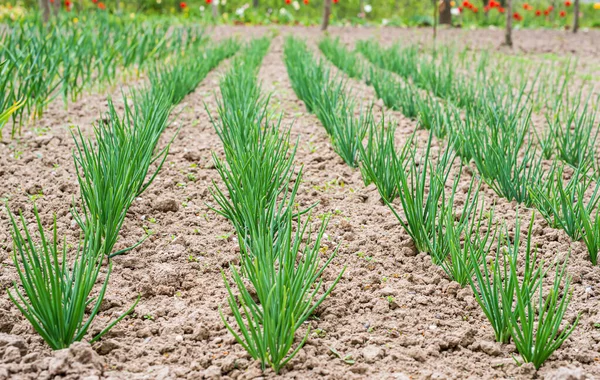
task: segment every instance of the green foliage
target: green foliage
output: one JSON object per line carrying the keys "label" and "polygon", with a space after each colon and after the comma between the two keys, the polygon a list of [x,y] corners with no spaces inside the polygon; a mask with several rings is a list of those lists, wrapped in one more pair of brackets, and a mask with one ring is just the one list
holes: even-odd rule
{"label": "green foliage", "polygon": [[[439,208],[446,200],[444,187],[449,176],[455,156],[451,149],[445,150],[434,163],[430,158],[432,143],[432,136],[431,134],[422,160],[417,156],[417,147],[413,145],[412,139],[406,143],[400,155],[392,149],[386,152],[392,156],[386,159],[393,163],[387,170],[392,173],[385,173],[377,174],[374,167],[366,169],[378,189],[383,200],[390,208],[402,226],[411,237],[420,252],[432,252],[432,242],[438,227]],[[404,217],[396,210],[392,202],[381,189],[390,189],[393,185],[396,189],[402,206]]]}
{"label": "green foliage", "polygon": [[564,167],[555,163],[549,172],[546,179],[537,184],[533,184],[531,188],[531,193],[534,205],[540,212],[552,228],[561,228],[574,240],[580,240],[584,234],[583,215],[590,215],[592,211],[597,205],[600,200],[600,183],[597,182],[590,197],[585,203],[585,191],[593,184],[593,180],[580,170],[576,170],[566,184],[564,182]]}
{"label": "green foliage", "polygon": [[[356,109],[355,102],[346,92],[344,80],[331,77],[329,71],[323,66],[322,62],[316,62],[303,41],[287,37],[284,48],[284,58],[292,86],[297,96],[304,101],[308,110],[317,116],[325,128],[330,137],[335,150],[350,167],[358,167],[358,155],[362,141],[368,129],[368,124],[372,121],[371,108],[366,112],[360,111],[358,118],[355,117]],[[337,52],[340,56],[350,53],[340,46]]]}
{"label": "green foliage", "polygon": [[[320,61],[316,64],[304,41],[289,36],[285,38],[284,51],[284,61],[291,83],[293,89],[298,98],[304,102],[308,111],[312,113],[316,112],[315,103],[320,98],[322,91],[340,86],[340,83],[335,86],[320,86],[326,84],[330,84],[329,72]],[[333,101],[334,97],[326,97]]]}
{"label": "green foliage", "polygon": [[[21,216],[21,226],[26,236],[20,232],[18,224],[10,213],[13,241],[15,248],[14,260],[21,286],[26,291],[24,296],[15,282],[14,293],[9,292],[10,298],[52,349],[68,348],[71,343],[83,339],[98,312],[104,297],[112,267],[111,260],[103,285],[96,295],[93,289],[105,259],[124,253],[141,243],[114,253],[113,250],[126,215],[134,199],[150,185],[165,161],[171,144],[156,152],[158,142],[167,125],[167,121],[175,101],[181,100],[182,96],[192,90],[218,62],[232,52],[231,48],[211,50],[209,54],[218,56],[206,60],[206,69],[191,76],[182,70],[193,70],[199,67],[195,61],[184,63],[179,75],[172,75],[165,71],[160,75],[151,79],[152,87],[131,92],[129,98],[124,96],[125,113],[121,117],[110,99],[107,113],[94,128],[95,142],[83,136],[80,130],[73,136],[76,146],[74,158],[81,194],[81,210],[73,209],[73,214],[83,233],[83,240],[73,258],[67,256],[66,242],[60,250],[56,223],[54,219],[53,240],[47,240],[36,207],[34,211],[41,242],[36,243],[29,232],[25,219]],[[134,305],[90,341],[98,339],[135,308],[137,300]],[[178,93],[164,81],[174,79],[183,92]],[[154,163],[157,167],[155,173],[148,177],[149,169]]]}
{"label": "green foliage", "polygon": [[564,107],[562,103],[556,104],[553,117],[547,116],[547,120],[551,138],[558,157],[566,163],[576,168],[585,168],[597,166],[595,155],[596,143],[599,131],[598,125],[595,120],[595,113],[588,111],[588,106],[586,101],[582,107],[579,99],[576,100],[576,106],[570,109]]}
{"label": "green foliage", "polygon": [[[518,271],[516,260],[510,260],[510,277],[514,279],[514,290],[516,306],[510,316],[511,336],[516,347],[525,362],[532,363],[537,370],[552,354],[555,350],[559,348],[575,329],[579,320],[579,315],[574,323],[565,326],[561,326],[572,295],[570,288],[571,276],[565,273],[567,262],[566,258],[562,266],[557,263],[552,287],[549,293],[544,297],[543,282],[547,272],[541,270],[541,265],[535,270],[526,263],[524,279],[520,281],[516,280]],[[508,309],[511,305],[512,300],[506,299],[503,307]],[[536,292],[538,299],[537,306],[534,297]],[[529,248],[525,259],[528,261]]]}
{"label": "green foliage", "polygon": [[320,266],[321,243],[327,223],[323,222],[315,241],[311,243],[311,232],[308,228],[310,217],[303,223],[299,218],[305,211],[297,211],[296,196],[301,181],[302,171],[295,175],[293,164],[295,149],[290,151],[289,130],[280,132],[280,118],[274,123],[268,114],[268,99],[262,98],[256,76],[260,63],[268,48],[264,40],[253,40],[236,61],[221,82],[221,93],[223,100],[219,102],[219,121],[212,119],[213,124],[225,147],[226,163],[213,155],[216,166],[227,189],[227,194],[215,185],[211,193],[221,208],[216,211],[231,221],[237,231],[240,248],[240,270],[231,264],[233,283],[237,288],[239,295],[234,294],[227,277],[223,274],[228,293],[228,303],[233,313],[237,329],[221,312],[221,317],[227,328],[252,357],[261,361],[262,367],[270,366],[277,372],[296,355],[305,342],[310,330],[306,334],[303,340],[293,349],[295,333],[333,289],[342,276],[343,270],[326,290],[321,278],[323,272],[335,257],[335,252]]}
{"label": "green foliage", "polygon": [[310,332],[309,327],[303,339],[290,354],[294,341],[295,333],[306,320],[331,292],[343,274],[343,270],[326,290],[321,277],[323,272],[335,257],[335,251],[319,268],[321,242],[328,222],[323,222],[314,242],[309,241],[311,233],[308,229],[308,220],[294,228],[292,211],[288,209],[283,216],[285,221],[277,233],[264,224],[258,224],[260,240],[255,238],[240,243],[242,266],[256,293],[256,301],[246,287],[245,280],[232,265],[233,280],[241,295],[236,297],[224,275],[228,293],[228,302],[240,332],[236,332],[221,312],[222,318],[227,328],[241,345],[256,359],[261,361],[263,369],[268,363],[276,373],[302,348]]}
{"label": "green foliage", "polygon": [[176,63],[186,50],[196,51],[205,41],[202,30],[196,26],[176,27],[160,22],[139,22],[110,17],[101,13],[95,12],[86,16],[85,22],[73,23],[71,15],[61,14],[53,17],[51,27],[44,26],[40,18],[34,17],[7,25],[10,31],[0,34],[0,41],[3,47],[0,51],[0,62],[4,63],[0,69],[0,110],[22,101],[24,105],[12,114],[12,136],[21,132],[20,128],[27,116],[40,117],[47,106],[57,95],[61,95],[66,106],[68,102],[77,99],[85,89],[94,84],[115,83],[119,73],[125,72],[131,75],[157,61],[173,59]]}
{"label": "green foliage", "polygon": [[362,62],[358,56],[353,52],[346,49],[340,41],[339,37],[334,39],[327,37],[319,41],[319,48],[326,57],[336,66],[347,74],[350,78],[362,79],[363,75],[363,67]]}
{"label": "green foliage", "polygon": [[521,243],[519,218],[515,224],[513,243],[506,227],[499,240],[495,259],[490,270],[486,264],[482,269],[476,267],[476,278],[470,282],[477,300],[494,329],[497,341],[506,342],[512,339],[519,353],[525,362],[532,362],[537,369],[568,338],[578,323],[578,319],[571,325],[563,327],[561,325],[571,297],[570,286],[570,276],[565,274],[567,259],[562,266],[557,263],[552,289],[548,295],[544,296],[543,286],[547,271],[543,270],[543,261],[536,265],[536,253],[532,253],[531,239],[534,219],[532,214],[525,246],[525,260],[524,267],[518,265],[519,249]]}
{"label": "green foliage", "polygon": [[392,74],[387,71],[371,67],[369,73],[369,78],[368,83],[374,87],[377,97],[382,99],[387,108],[401,111],[407,118],[416,119],[419,113],[419,103],[421,100],[418,94],[410,84],[404,84],[394,78]]}
{"label": "green foliage", "polygon": [[345,161],[347,165],[354,168],[358,167],[358,159],[360,147],[362,146],[362,141],[372,120],[372,107],[366,110],[360,109],[358,112],[358,117],[355,116],[356,112],[356,107],[353,100],[349,99],[343,92],[338,96],[339,102],[336,108],[328,112],[329,107],[318,107],[319,111],[317,113],[322,121],[326,121],[329,126],[329,131],[335,152]]}
{"label": "green foliage", "polygon": [[[184,61],[183,64],[174,65],[163,68],[155,68],[151,73],[150,78],[151,86],[154,92],[164,92],[170,95],[169,101],[173,104],[177,104],[181,102],[185,96],[194,91],[198,85],[212,69],[216,67],[221,61],[230,57],[235,54],[239,48],[239,44],[236,40],[228,39],[213,47],[202,50],[191,51],[192,58]],[[199,60],[197,56],[202,56]]]}
{"label": "green foliage", "polygon": [[[100,235],[104,243],[102,247],[104,254],[111,255],[129,207],[135,199],[152,181],[160,169],[168,153],[169,145],[155,156],[154,151],[160,137],[166,127],[171,108],[170,100],[165,92],[160,96],[155,96],[149,91],[143,91],[139,94],[131,93],[131,99],[134,105],[130,106],[125,97],[125,111],[122,118],[109,99],[107,116],[95,126],[95,140],[85,138],[80,131],[73,135],[76,145],[74,158],[82,200],[82,212],[73,211],[75,218],[87,236]],[[154,161],[160,164],[148,182],[147,177],[150,166]]]}
{"label": "green foliage", "polygon": [[583,239],[587,247],[590,260],[594,266],[598,264],[598,254],[600,251],[600,209],[596,209],[595,216],[591,210],[586,209],[583,201],[579,201],[578,204],[581,220],[584,231]]}
{"label": "green foliage", "polygon": [[[524,291],[529,292],[541,284],[540,279],[542,275],[541,267],[534,270],[533,266],[536,260],[536,255],[531,257],[532,252],[531,241],[533,222],[533,217],[530,223],[525,248],[525,265],[520,287],[518,286],[519,278],[511,269],[517,265],[521,240],[520,219],[517,218],[514,230],[514,236],[510,236],[507,225],[497,239],[497,247],[494,261],[490,265],[486,263],[480,267],[475,266],[475,279],[470,278],[470,283],[476,299],[494,329],[495,337],[498,342],[506,343],[510,341],[512,328],[513,306],[517,291]],[[526,301],[530,300],[531,292],[520,298]],[[472,254],[480,257],[480,252]]]}
{"label": "green foliage", "polygon": [[[470,280],[475,274],[475,268],[482,264],[493,239],[492,217],[484,215],[483,202],[479,203],[479,187],[475,187],[475,183],[472,179],[462,210],[458,211],[454,205],[457,184],[460,177],[456,178],[452,192],[445,203],[440,205],[439,216],[436,233],[433,237],[431,252],[434,262],[440,266],[452,280],[457,282],[463,287],[468,284]],[[485,227],[486,232],[481,235]],[[485,222],[486,217],[488,221],[486,226]]]}
{"label": "green foliage", "polygon": [[530,191],[532,184],[539,182],[542,175],[541,156],[536,156],[536,149],[531,140],[526,141],[530,117],[530,111],[521,111],[509,114],[501,114],[490,104],[488,109],[490,114],[486,117],[479,117],[478,121],[462,131],[465,135],[461,141],[462,147],[467,149],[477,168],[488,185],[499,195],[509,200],[514,200],[531,206],[532,202]]}
{"label": "green foliage", "polygon": [[360,168],[365,186],[373,183],[377,183],[377,188],[383,198],[392,201],[397,197],[398,191],[394,178],[394,164],[395,150],[394,137],[396,128],[395,124],[386,124],[384,115],[382,113],[382,118],[379,124],[369,123],[369,127],[367,145],[360,147]]}
{"label": "green foliage", "polygon": [[[23,292],[15,282],[12,291],[7,290],[10,298],[48,345],[53,349],[57,350],[69,347],[72,343],[83,339],[97,315],[105,294],[112,267],[111,263],[97,295],[94,291],[94,285],[98,279],[103,262],[103,242],[100,235],[86,237],[78,248],[73,261],[69,262],[66,240],[60,245],[57,229],[56,216],[54,220],[51,241],[46,237],[37,208],[34,205],[34,211],[39,241],[35,241],[21,213],[19,223],[9,211],[12,228],[12,236],[14,247],[13,260]],[[134,309],[139,300],[139,296],[137,301],[124,313],[93,338],[91,342],[97,340]]]}

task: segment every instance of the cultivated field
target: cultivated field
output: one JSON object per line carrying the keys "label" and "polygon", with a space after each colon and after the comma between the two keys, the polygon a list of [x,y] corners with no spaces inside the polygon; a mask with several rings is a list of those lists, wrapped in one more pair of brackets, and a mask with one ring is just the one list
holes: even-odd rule
{"label": "cultivated field", "polygon": [[[590,32],[575,36],[558,31],[515,31],[515,49],[501,48],[502,30],[441,30],[434,52],[429,29],[332,28],[328,37],[311,28],[218,27],[203,33],[211,41],[185,44],[185,58],[165,52],[171,72],[141,65],[110,85],[88,88],[66,106],[62,98],[51,99],[38,120],[24,113],[20,136],[12,120],[4,126],[4,139],[0,145],[0,195],[6,202],[0,213],[0,378],[131,379],[269,378],[386,379],[504,378],[591,379],[600,377],[600,217],[598,213],[600,162],[598,99],[600,92],[600,32]],[[81,303],[89,302],[85,316],[98,312],[89,329],[68,349],[54,351],[11,300],[23,305],[41,292],[25,293],[21,300],[14,289],[23,289],[17,268],[37,264],[33,250],[43,256],[34,213],[34,202],[51,249],[53,214],[58,232],[58,257],[47,262],[77,262],[92,272],[81,277],[93,280]],[[81,240],[99,252],[89,264],[75,253]],[[10,235],[24,229],[16,214],[21,210],[32,239]],[[101,304],[87,296],[98,296],[110,267],[110,277]],[[131,311],[97,340],[89,344],[110,322]],[[66,260],[62,256],[62,235],[66,241]],[[64,298],[53,309],[66,309]]]}

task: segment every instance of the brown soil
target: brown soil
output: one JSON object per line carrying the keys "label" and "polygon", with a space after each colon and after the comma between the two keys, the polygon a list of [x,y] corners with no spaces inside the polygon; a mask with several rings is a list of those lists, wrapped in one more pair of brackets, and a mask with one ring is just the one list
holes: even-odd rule
{"label": "brown soil", "polygon": [[[308,343],[281,373],[282,378],[380,379],[511,378],[586,379],[600,377],[600,308],[598,292],[600,268],[591,266],[583,243],[573,243],[564,232],[548,228],[540,215],[535,215],[534,238],[543,259],[562,261],[571,249],[568,271],[573,275],[573,298],[566,317],[571,321],[582,312],[579,327],[538,372],[530,365],[517,366],[511,356],[516,355],[514,346],[495,343],[492,330],[468,288],[460,289],[425,254],[420,255],[389,209],[381,203],[375,187],[364,187],[359,171],[350,169],[334,152],[323,127],[294,95],[283,62],[283,36],[289,33],[315,40],[320,34],[316,29],[284,28],[274,41],[259,74],[264,94],[272,93],[271,108],[284,113],[283,126],[293,123],[292,138],[300,137],[296,161],[304,167],[304,180],[298,196],[302,205],[320,201],[313,214],[333,213],[324,244],[331,249],[340,244],[339,254],[324,276],[329,284],[344,266],[348,268],[336,289],[317,311]],[[178,106],[173,123],[163,138],[165,143],[181,124],[182,128],[174,143],[167,163],[151,187],[132,205],[116,249],[130,245],[143,236],[143,225],[156,232],[141,247],[115,260],[107,296],[92,333],[129,307],[139,292],[143,296],[133,315],[123,320],[97,344],[78,343],[67,350],[52,353],[2,291],[0,302],[0,378],[174,379],[223,378],[251,379],[262,376],[260,368],[225,329],[217,311],[227,297],[220,272],[237,259],[238,245],[231,225],[209,209],[211,181],[221,182],[212,162],[211,151],[222,154],[221,143],[210,123],[204,105],[216,116],[215,92],[226,63],[213,72]],[[0,196],[7,199],[12,212],[22,208],[31,217],[30,194],[44,193],[37,201],[46,226],[57,212],[59,230],[73,241],[79,233],[68,210],[73,198],[77,199],[78,189],[71,152],[74,147],[68,125],[78,125],[89,134],[92,122],[106,109],[105,96],[88,96],[65,111],[59,101],[19,139],[0,144]],[[548,51],[564,54],[574,48],[583,60],[599,54],[592,43],[572,44],[572,35],[562,32],[518,31],[515,37],[518,47],[532,55]],[[8,219],[4,207],[0,215],[0,285],[6,290],[17,277],[11,256]],[[401,38],[417,41],[430,32],[423,30],[335,29],[331,32],[349,41],[373,35],[382,39]],[[495,203],[496,217],[513,225],[517,210],[523,219],[522,229],[526,228],[531,210],[500,198],[490,189],[483,187],[487,206]],[[501,43],[500,31],[447,31],[455,41],[470,35],[469,41],[480,46]],[[416,124],[393,111],[385,114],[398,122],[397,142],[406,141]],[[262,34],[269,28],[217,28],[214,36]],[[365,102],[374,99],[374,91],[363,83],[351,81],[352,91]],[[466,191],[472,172],[464,168],[460,188]],[[356,362],[349,365],[333,353],[351,357]],[[425,143],[428,133],[419,130],[418,142]],[[597,39],[598,32],[591,32],[581,38]],[[193,173],[197,181],[189,180],[187,173]],[[269,369],[264,376],[276,377]]]}

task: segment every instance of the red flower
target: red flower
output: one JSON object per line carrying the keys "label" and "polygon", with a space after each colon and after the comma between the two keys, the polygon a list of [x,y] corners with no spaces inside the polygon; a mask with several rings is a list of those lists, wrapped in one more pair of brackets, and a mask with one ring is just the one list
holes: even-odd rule
{"label": "red flower", "polygon": [[471,8],[474,13],[478,13],[478,8],[476,7],[471,6],[473,7]]}
{"label": "red flower", "polygon": [[65,0],[64,5],[66,5],[64,6],[68,8],[72,6],[70,5],[72,5],[70,0]]}
{"label": "red flower", "polygon": [[285,3],[289,5],[290,3],[291,5],[291,0],[285,0]]}
{"label": "red flower", "polygon": [[498,10],[501,14],[505,13],[505,9],[504,8],[499,6],[498,9]]}
{"label": "red flower", "polygon": [[309,0],[305,0],[302,2],[306,5],[310,4],[309,3]]}
{"label": "red flower", "polygon": [[514,12],[513,17],[514,19],[518,21],[522,20],[522,16],[517,12]]}
{"label": "red flower", "polygon": [[566,17],[566,13],[563,9],[563,11],[560,11],[559,16],[563,18]]}
{"label": "red flower", "polygon": [[566,7],[570,7],[572,4],[572,2],[568,0],[564,2],[564,4]]}
{"label": "red flower", "polygon": [[548,16],[550,14],[550,10],[548,9],[544,11],[544,15]]}
{"label": "red flower", "polygon": [[181,9],[185,9],[187,6],[188,5],[184,2],[180,2],[179,6],[180,6]]}
{"label": "red flower", "polygon": [[529,6],[529,5],[528,3],[524,3],[523,5],[523,9],[526,10],[528,10]]}
{"label": "red flower", "polygon": [[107,9],[106,8],[105,4],[103,2],[99,2],[98,5],[98,9],[103,10]]}
{"label": "red flower", "polygon": [[211,4],[212,2],[212,0],[206,0],[206,4]]}
{"label": "red flower", "polygon": [[338,0],[333,0],[333,3],[336,4],[340,1]]}
{"label": "red flower", "polygon": [[56,1],[54,0],[50,0],[50,4],[51,2],[52,4]]}
{"label": "red flower", "polygon": [[99,0],[92,0],[92,1],[95,5],[98,1]]}
{"label": "red flower", "polygon": [[463,1],[463,7],[470,8],[472,5],[468,2],[470,1]]}
{"label": "red flower", "polygon": [[535,15],[537,16],[541,16],[542,12],[540,10],[536,10]]}
{"label": "red flower", "polygon": [[458,9],[461,14],[463,11],[463,7],[459,6]]}
{"label": "red flower", "polygon": [[483,9],[485,13],[486,12],[487,13],[490,9],[490,7],[489,6],[485,6]]}

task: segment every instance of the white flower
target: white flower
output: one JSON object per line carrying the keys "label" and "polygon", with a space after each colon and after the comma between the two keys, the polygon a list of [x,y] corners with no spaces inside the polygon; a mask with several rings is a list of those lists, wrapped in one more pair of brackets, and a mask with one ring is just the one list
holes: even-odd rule
{"label": "white flower", "polygon": [[214,3],[217,7],[219,4],[219,0],[214,0]]}
{"label": "white flower", "polygon": [[299,5],[298,1],[294,1],[292,4],[292,5],[295,10],[299,10],[300,9],[300,5]]}
{"label": "white flower", "polygon": [[200,6],[199,9],[202,13],[203,12],[205,11],[205,7],[204,6]]}
{"label": "white flower", "polygon": [[221,4],[224,5],[226,5],[226,0],[221,0]]}
{"label": "white flower", "polygon": [[372,6],[370,4],[366,4],[364,7],[364,11],[367,13],[370,13],[372,10]]}
{"label": "white flower", "polygon": [[246,10],[242,7],[243,8],[238,8],[235,13],[239,16],[243,16],[245,11]]}
{"label": "white flower", "polygon": [[455,16],[459,16],[461,12],[460,11],[458,8],[451,8],[451,14]]}
{"label": "white flower", "polygon": [[389,20],[384,18],[381,22],[383,26],[387,25],[389,22]]}
{"label": "white flower", "polygon": [[280,8],[279,12],[282,16],[283,15],[287,14],[287,12],[285,8]]}
{"label": "white flower", "polygon": [[156,0],[157,5],[158,4],[161,4],[162,0]]}

